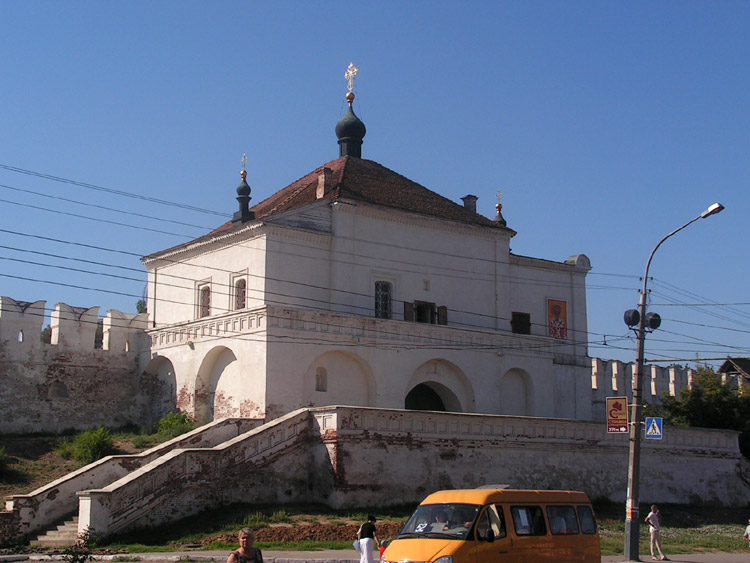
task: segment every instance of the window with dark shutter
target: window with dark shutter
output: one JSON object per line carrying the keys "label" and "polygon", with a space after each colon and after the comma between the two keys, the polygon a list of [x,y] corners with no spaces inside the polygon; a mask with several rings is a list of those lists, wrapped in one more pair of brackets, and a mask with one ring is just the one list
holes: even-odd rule
{"label": "window with dark shutter", "polygon": [[446,306],[439,306],[437,309],[437,325],[447,325],[448,321],[447,317],[448,315]]}
{"label": "window with dark shutter", "polygon": [[530,334],[531,323],[530,320],[530,314],[527,313],[513,312],[511,322],[512,332],[518,334]]}
{"label": "window with dark shutter", "polygon": [[414,322],[415,318],[415,308],[413,303],[409,302],[404,302],[404,321]]}

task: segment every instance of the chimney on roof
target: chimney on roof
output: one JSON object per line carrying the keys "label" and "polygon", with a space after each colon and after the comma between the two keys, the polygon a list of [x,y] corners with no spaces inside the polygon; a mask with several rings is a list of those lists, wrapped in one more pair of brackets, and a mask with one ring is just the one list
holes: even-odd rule
{"label": "chimney on roof", "polygon": [[332,170],[327,167],[323,167],[320,171],[319,169],[318,182],[316,192],[316,199],[320,199],[327,193],[331,190],[332,186]]}
{"label": "chimney on roof", "polygon": [[472,195],[468,195],[461,198],[463,202],[466,209],[476,214],[476,203],[479,197]]}

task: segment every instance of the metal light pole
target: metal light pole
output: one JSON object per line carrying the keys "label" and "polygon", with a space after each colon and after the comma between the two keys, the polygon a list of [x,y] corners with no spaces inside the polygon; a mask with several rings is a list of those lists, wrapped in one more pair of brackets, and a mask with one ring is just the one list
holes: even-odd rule
{"label": "metal light pole", "polygon": [[719,203],[715,203],[698,216],[671,232],[660,240],[651,253],[646,266],[638,309],[639,316],[637,334],[637,356],[635,373],[633,374],[631,416],[629,439],[629,456],[625,532],[625,557],[627,561],[639,561],[639,487],[640,465],[641,419],[643,406],[641,402],[644,361],[644,345],[647,326],[646,311],[647,285],[650,265],[656,251],[667,239],[696,221],[720,212],[725,208]]}

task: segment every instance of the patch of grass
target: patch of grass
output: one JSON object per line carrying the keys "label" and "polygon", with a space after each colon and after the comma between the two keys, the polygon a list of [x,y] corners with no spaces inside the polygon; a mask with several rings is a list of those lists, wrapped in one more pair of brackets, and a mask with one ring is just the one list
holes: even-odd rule
{"label": "patch of grass", "polygon": [[[747,517],[748,508],[738,507],[703,506],[660,504],[663,520],[661,536],[662,546],[666,554],[713,552],[743,552],[747,543],[741,539]],[[595,506],[599,527],[602,555],[622,555],[624,551],[625,526],[623,505],[597,502]],[[642,521],[639,528],[639,550],[642,555],[650,553],[648,526]],[[641,522],[648,513],[647,506],[641,506]]]}
{"label": "patch of grass", "polygon": [[261,550],[274,551],[272,550],[299,551],[312,551],[333,550],[352,549],[352,541],[340,542],[333,541],[329,542],[301,541],[303,542],[296,542],[284,543],[276,542],[259,542],[256,544]]}
{"label": "patch of grass", "polygon": [[157,432],[163,439],[171,439],[190,431],[195,428],[195,423],[186,412],[171,412],[164,416],[158,424]]}
{"label": "patch of grass", "polygon": [[60,442],[56,449],[55,448],[55,452],[61,459],[69,460],[74,458],[74,445],[72,440],[67,438],[63,438]]}

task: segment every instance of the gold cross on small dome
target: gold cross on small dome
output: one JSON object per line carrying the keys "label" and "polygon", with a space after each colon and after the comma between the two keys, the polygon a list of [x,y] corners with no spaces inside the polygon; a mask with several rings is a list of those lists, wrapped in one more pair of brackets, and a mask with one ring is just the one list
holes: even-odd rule
{"label": "gold cross on small dome", "polygon": [[348,92],[351,93],[353,89],[354,85],[354,79],[358,72],[358,67],[357,69],[354,65],[352,61],[348,66],[345,74],[345,78],[348,83]]}

